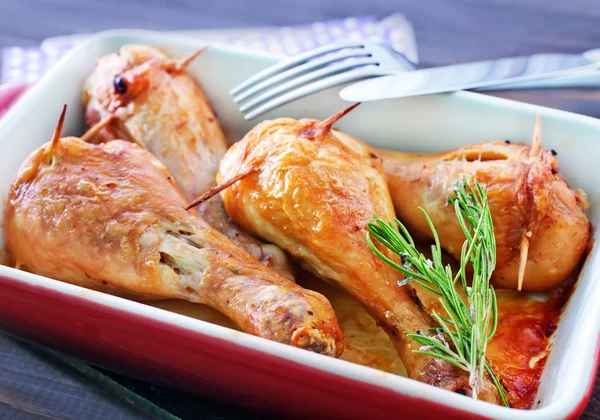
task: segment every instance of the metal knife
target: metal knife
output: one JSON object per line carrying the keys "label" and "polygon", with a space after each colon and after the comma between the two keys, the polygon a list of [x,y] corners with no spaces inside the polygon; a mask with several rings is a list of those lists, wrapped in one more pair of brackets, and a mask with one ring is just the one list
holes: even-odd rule
{"label": "metal knife", "polygon": [[505,87],[509,89],[539,87],[540,85],[568,87],[569,83],[558,83],[562,80],[566,81],[570,78],[579,80],[591,77],[600,82],[600,48],[580,54],[537,54],[529,56],[506,58],[424,69],[384,76],[358,82],[346,87],[340,91],[340,97],[346,101],[361,102],[415,96],[464,90],[498,90]]}

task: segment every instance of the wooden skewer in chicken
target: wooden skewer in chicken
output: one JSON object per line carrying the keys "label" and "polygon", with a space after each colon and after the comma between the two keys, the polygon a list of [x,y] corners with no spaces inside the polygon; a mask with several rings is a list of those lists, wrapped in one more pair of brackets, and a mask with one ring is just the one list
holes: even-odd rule
{"label": "wooden skewer in chicken", "polygon": [[474,178],[485,186],[494,224],[497,247],[497,262],[492,281],[495,286],[534,291],[550,290],[561,285],[578,264],[588,244],[590,224],[584,212],[588,205],[583,191],[571,189],[559,171],[555,152],[540,148],[540,119],[537,118],[532,145],[493,142],[464,146],[448,152],[432,154],[416,154],[384,150],[376,151],[382,158],[397,216],[412,233],[431,238],[431,230],[418,208],[425,209],[436,227],[442,246],[456,258],[460,258],[463,236],[452,206],[447,206],[447,198],[452,192],[454,180],[466,176],[472,186]]}
{"label": "wooden skewer in chicken", "polygon": [[204,221],[197,212],[184,210],[187,202],[172,181],[167,169],[149,152],[131,142],[116,140],[95,146],[75,137],[59,138],[64,112],[51,141],[41,146],[25,161],[11,186],[5,216],[5,230],[8,247],[18,266],[32,272],[81,286],[138,299],[175,298],[208,305],[225,314],[244,331],[268,339],[332,356],[339,356],[343,348],[342,338],[333,309],[325,296],[304,289],[260,263]]}
{"label": "wooden skewer in chicken", "polygon": [[[374,254],[366,242],[366,226],[374,213],[387,221],[395,217],[381,160],[367,144],[343,133],[330,129],[351,107],[322,122],[308,119],[298,120],[286,118],[261,123],[251,130],[242,140],[231,147],[221,162],[218,177],[222,189],[222,198],[231,217],[245,229],[280,246],[301,262],[303,266],[320,277],[344,288],[360,301],[389,335],[411,378],[449,390],[471,394],[468,374],[447,362],[412,352],[420,346],[404,334],[408,331],[425,333],[436,324],[424,310],[411,285],[398,286],[401,275]],[[487,378],[479,399],[498,402],[497,391]],[[389,251],[382,249],[391,259],[395,258]]]}
{"label": "wooden skewer in chicken", "polygon": [[[125,45],[116,53],[101,57],[97,60],[96,67],[85,83],[83,96],[87,125],[92,126],[102,120],[109,121],[94,137],[96,143],[118,138],[133,141],[151,152],[165,165],[188,200],[192,200],[209,187],[214,185],[218,163],[227,150],[225,137],[205,94],[193,78],[183,70],[202,50],[180,60],[171,59],[153,47],[142,45]],[[289,278],[293,278],[291,267],[285,254],[276,246],[262,243],[234,225],[225,212],[221,201],[216,199],[199,206],[198,210],[205,221],[224,234],[259,260]]]}

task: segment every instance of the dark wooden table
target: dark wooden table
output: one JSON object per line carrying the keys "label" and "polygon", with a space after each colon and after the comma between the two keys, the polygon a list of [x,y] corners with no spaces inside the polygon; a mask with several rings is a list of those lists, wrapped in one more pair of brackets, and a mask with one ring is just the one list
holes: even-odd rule
{"label": "dark wooden table", "polygon": [[[79,1],[75,0],[0,0],[0,48],[7,46],[32,46],[51,36],[97,31],[114,28],[188,29],[267,25],[289,25],[350,16],[375,15],[382,17],[397,12],[403,13],[414,23],[421,63],[428,66],[540,52],[564,52],[575,53],[600,46],[600,0],[368,0],[307,0],[288,2],[277,0],[223,0],[211,2],[196,2],[192,0],[148,0],[141,2],[130,0]],[[600,118],[600,91],[573,90],[562,90],[502,92],[494,95],[594,116]],[[247,418],[242,411],[206,401],[199,401],[197,409],[189,408],[196,418]],[[593,396],[582,418],[587,419],[600,419],[600,389],[597,381]],[[175,409],[178,403],[191,405],[184,398],[165,390],[162,406]],[[0,341],[0,379],[7,370],[6,362],[14,359],[1,357],[5,349]],[[142,393],[152,394],[143,385],[132,381],[129,385]],[[35,381],[33,375],[25,380]]]}

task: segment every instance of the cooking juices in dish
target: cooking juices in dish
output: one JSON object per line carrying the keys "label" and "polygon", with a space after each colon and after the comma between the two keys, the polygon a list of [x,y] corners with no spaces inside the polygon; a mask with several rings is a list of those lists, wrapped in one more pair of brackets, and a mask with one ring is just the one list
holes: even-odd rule
{"label": "cooking juices in dish", "polygon": [[[561,309],[570,294],[571,282],[567,282],[565,286],[549,293],[519,293],[515,291],[503,290],[497,291],[499,320],[497,332],[488,345],[488,358],[499,373],[503,383],[508,389],[507,395],[511,408],[528,409],[535,405],[535,399],[540,378],[547,359],[549,339],[559,321]],[[298,283],[302,286],[323,294],[331,303],[335,311],[344,339],[344,350],[339,359],[345,360],[398,375],[407,376],[405,367],[387,336],[357,301],[344,290],[327,284],[301,269],[296,276]],[[154,306],[231,328],[236,328],[226,317],[210,308],[181,301],[168,301],[149,303]],[[440,304],[436,296],[419,286],[414,285],[427,312],[440,309]],[[419,248],[426,251],[429,244],[422,242]],[[578,273],[577,268],[572,277],[574,281]]]}
{"label": "cooking juices in dish", "polygon": [[[498,309],[498,324],[496,332],[488,345],[487,356],[495,368],[508,392],[506,393],[511,407],[522,409],[532,408],[536,403],[535,399],[539,383],[550,349],[550,340],[560,319],[561,309],[570,296],[573,285],[579,274],[582,265],[580,263],[562,286],[549,292],[520,292],[504,289],[496,290]],[[439,314],[442,310],[438,297],[419,285],[414,285],[428,312],[437,311]],[[429,244],[423,240],[418,246],[423,252],[427,252]],[[455,262],[447,255],[447,261],[455,268]],[[457,290],[464,296],[460,285]],[[343,319],[339,320],[343,327]]]}
{"label": "cooking juices in dish", "polygon": [[[373,149],[365,143],[330,127],[350,108],[325,121],[282,119],[260,123],[227,152],[225,137],[205,95],[184,69],[199,52],[177,61],[148,46],[132,45],[99,59],[83,90],[87,124],[96,124],[83,138],[59,138],[59,128],[52,141],[36,150],[23,165],[12,186],[5,217],[7,241],[18,266],[46,276],[138,300],[153,299],[148,303],[281,342],[401,375],[464,394],[471,394],[467,373],[441,360],[412,352],[420,346],[404,334],[436,326],[429,314],[440,309],[438,297],[417,285],[397,285],[402,276],[373,254],[366,242],[365,227],[375,214],[388,221],[397,215],[413,234],[428,238],[418,206],[426,208],[442,237],[441,244],[452,256],[459,256],[464,237],[446,200],[456,180],[462,176],[480,181],[487,189],[495,230],[499,258],[493,284],[517,289],[521,277],[523,290],[552,290],[541,297],[513,291],[498,291],[499,326],[486,354],[504,383],[512,407],[531,408],[548,349],[548,341],[569,291],[568,276],[578,264],[589,238],[585,194],[571,190],[559,172],[555,155],[539,146],[539,130],[532,146],[489,143],[463,147],[446,153],[419,155]],[[498,394],[487,377],[479,399],[498,403]],[[291,266],[283,248],[313,274],[297,269],[298,285],[292,282]],[[198,211],[183,209],[200,195]],[[264,244],[254,234],[277,245]],[[218,165],[220,188],[215,188]]]}

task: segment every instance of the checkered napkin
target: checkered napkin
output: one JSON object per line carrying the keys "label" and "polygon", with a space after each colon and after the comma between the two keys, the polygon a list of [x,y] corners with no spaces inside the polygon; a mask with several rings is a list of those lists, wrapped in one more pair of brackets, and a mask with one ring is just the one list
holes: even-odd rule
{"label": "checkered napkin", "polygon": [[[264,51],[283,56],[292,56],[333,42],[345,40],[365,40],[385,42],[414,62],[418,62],[414,32],[411,24],[402,14],[395,14],[381,20],[371,16],[356,17],[288,27],[271,27],[190,31],[178,31],[174,33],[255,50]],[[0,75],[0,83],[9,84],[30,84],[36,81],[71,48],[89,35],[77,35],[48,39],[38,48],[11,47],[4,49],[2,56],[2,65]]]}

